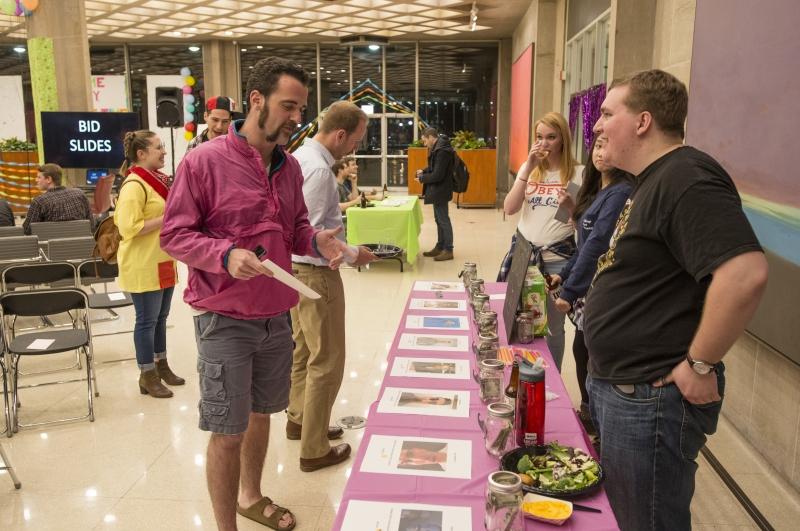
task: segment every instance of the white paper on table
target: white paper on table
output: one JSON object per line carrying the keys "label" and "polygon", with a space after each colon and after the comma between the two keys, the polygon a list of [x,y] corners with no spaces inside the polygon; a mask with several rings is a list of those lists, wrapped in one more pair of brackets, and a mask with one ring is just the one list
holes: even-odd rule
{"label": "white paper on table", "polygon": [[472,461],[471,456],[472,444],[470,440],[447,439],[404,436],[371,435],[360,471],[365,472],[405,475],[471,479]]}
{"label": "white paper on table", "polygon": [[399,199],[395,198],[389,199],[388,198],[380,202],[380,206],[391,207],[396,207],[404,205],[409,199]]}
{"label": "white paper on table", "polygon": [[114,301],[125,300],[125,294],[121,292],[113,292],[107,294],[109,300]]}
{"label": "white paper on table", "polygon": [[431,316],[409,315],[406,318],[406,328],[413,329],[426,329],[449,330],[469,330],[469,326],[467,321],[466,316]]}
{"label": "white paper on table", "polygon": [[453,311],[466,312],[466,300],[438,299],[418,299],[412,298],[410,302],[409,309],[419,310],[440,311]]}
{"label": "white paper on table", "polygon": [[411,414],[463,418],[469,417],[470,395],[468,391],[404,388],[386,387],[376,409],[380,413]]}
{"label": "white paper on table", "polygon": [[453,335],[417,334],[402,333],[398,347],[399,349],[453,352],[467,352],[469,349],[469,336]]}
{"label": "white paper on table", "polygon": [[405,531],[415,529],[425,530],[458,531],[472,531],[472,508],[468,506],[452,506],[373,501],[350,499],[342,524],[341,531]]}
{"label": "white paper on table", "polygon": [[490,294],[489,297],[492,300],[503,300],[506,298],[506,294],[504,293],[500,293],[496,294]]}
{"label": "white paper on table", "polygon": [[470,374],[469,361],[465,360],[441,358],[429,358],[395,357],[393,363],[389,376],[400,377],[412,377],[446,379],[470,379]]}
{"label": "white paper on table", "polygon": [[265,259],[262,263],[273,274],[273,278],[310,299],[319,299],[321,296],[317,293],[280,267],[269,259]]}
{"label": "white paper on table", "polygon": [[55,339],[48,339],[40,338],[34,340],[28,345],[27,349],[34,350],[44,350],[51,346],[55,341]]}
{"label": "white paper on table", "polygon": [[416,291],[436,291],[460,293],[465,293],[465,289],[463,283],[457,282],[433,281],[416,281],[413,290]]}

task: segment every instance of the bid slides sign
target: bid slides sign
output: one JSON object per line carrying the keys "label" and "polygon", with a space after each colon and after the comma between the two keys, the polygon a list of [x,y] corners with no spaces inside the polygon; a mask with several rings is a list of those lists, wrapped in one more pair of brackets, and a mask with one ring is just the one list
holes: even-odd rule
{"label": "bid slides sign", "polygon": [[95,113],[79,112],[42,112],[41,117],[45,162],[58,164],[66,168],[110,168],[119,166],[124,158],[122,141],[125,133],[139,129],[138,115],[134,113],[122,113],[100,112]]}

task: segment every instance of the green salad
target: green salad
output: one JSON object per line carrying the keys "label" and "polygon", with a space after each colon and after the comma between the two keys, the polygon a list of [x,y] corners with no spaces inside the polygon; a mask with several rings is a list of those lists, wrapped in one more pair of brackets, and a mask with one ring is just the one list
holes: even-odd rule
{"label": "green salad", "polygon": [[558,492],[569,492],[584,489],[598,482],[600,473],[599,464],[585,452],[577,448],[561,446],[556,442],[550,442],[544,454],[535,456],[524,455],[517,463],[517,469],[524,484],[543,490]]}

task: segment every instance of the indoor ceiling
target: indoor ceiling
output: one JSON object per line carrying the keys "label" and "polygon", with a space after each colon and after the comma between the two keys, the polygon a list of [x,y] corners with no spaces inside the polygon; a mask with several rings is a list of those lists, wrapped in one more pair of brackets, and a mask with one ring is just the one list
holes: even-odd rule
{"label": "indoor ceiling", "polygon": [[[483,0],[476,2],[478,13],[474,31],[470,26],[471,0],[173,0],[85,0],[88,35],[92,43],[205,41],[214,39],[235,40],[242,43],[268,40],[291,41],[330,41],[352,35],[375,35],[398,40],[419,39],[494,39],[510,37],[519,21],[531,4],[530,0]],[[0,15],[0,40],[26,39],[24,17]]]}

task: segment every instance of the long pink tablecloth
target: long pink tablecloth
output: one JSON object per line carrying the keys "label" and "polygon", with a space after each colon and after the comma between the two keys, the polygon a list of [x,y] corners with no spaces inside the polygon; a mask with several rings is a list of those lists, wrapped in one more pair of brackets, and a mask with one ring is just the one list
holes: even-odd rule
{"label": "long pink tablecloth", "polygon": [[[435,315],[436,312],[408,308],[411,298],[438,298],[435,292],[412,290],[394,340],[387,357],[388,366],[378,398],[382,396],[387,387],[396,387],[468,391],[470,396],[470,416],[465,418],[387,413],[377,412],[378,400],[371,405],[363,439],[353,464],[351,475],[345,488],[334,526],[335,530],[340,530],[350,500],[359,500],[470,507],[472,511],[473,531],[483,530],[484,500],[488,474],[500,468],[498,460],[486,452],[483,435],[477,423],[477,416],[486,417],[486,405],[479,399],[477,383],[472,379],[445,379],[397,377],[389,375],[396,357],[469,359],[470,371],[477,371],[476,356],[471,352],[442,352],[402,349],[398,347],[402,333],[449,335],[464,335],[465,331],[415,330],[405,329],[407,315]],[[456,479],[421,476],[380,474],[360,471],[370,439],[374,435],[424,437],[469,440],[472,444],[472,466],[470,479]],[[543,339],[539,338],[531,345],[512,345],[540,352],[547,362],[545,381],[548,390],[559,396],[546,404],[545,440],[581,448],[590,453],[594,452],[587,436],[573,409],[566,389]],[[575,501],[580,504],[600,509],[602,513],[575,511],[570,519],[560,529],[609,531],[619,529],[605,493],[602,489],[598,493]],[[502,313],[503,299],[491,299],[492,309],[498,312],[501,344],[505,335]],[[506,285],[502,283],[486,283],[486,294],[504,294]],[[553,529],[550,525],[526,519],[526,530]],[[466,293],[443,292],[440,298],[466,300]],[[471,341],[477,334],[469,316]],[[469,315],[465,312],[448,311],[447,315]]]}

